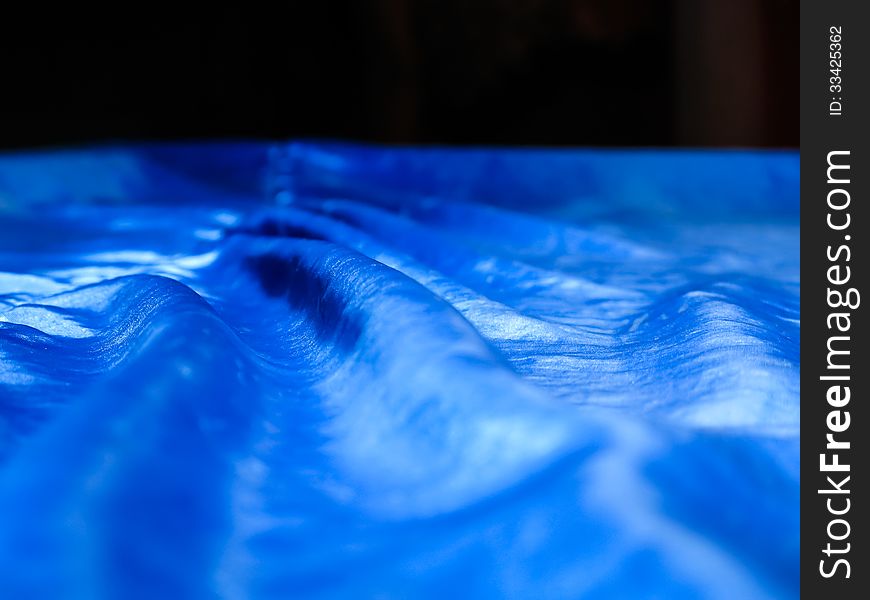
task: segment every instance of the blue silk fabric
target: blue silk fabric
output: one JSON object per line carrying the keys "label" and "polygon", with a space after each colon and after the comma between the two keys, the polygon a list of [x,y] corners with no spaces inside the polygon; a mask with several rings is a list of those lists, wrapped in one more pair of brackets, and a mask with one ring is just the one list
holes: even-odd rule
{"label": "blue silk fabric", "polygon": [[787,598],[799,595],[799,157],[789,152],[408,149],[315,143],[158,144],[0,155],[0,594],[4,598],[662,598]]}

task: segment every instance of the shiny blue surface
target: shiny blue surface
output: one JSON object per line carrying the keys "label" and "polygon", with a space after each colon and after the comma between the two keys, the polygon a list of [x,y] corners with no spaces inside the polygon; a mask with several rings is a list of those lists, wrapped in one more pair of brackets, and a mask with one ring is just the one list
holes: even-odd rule
{"label": "shiny blue surface", "polygon": [[0,585],[6,598],[291,598],[295,597],[782,598],[798,596],[799,506],[799,242],[798,155],[790,153],[396,149],[312,144],[157,145],[0,156]]}

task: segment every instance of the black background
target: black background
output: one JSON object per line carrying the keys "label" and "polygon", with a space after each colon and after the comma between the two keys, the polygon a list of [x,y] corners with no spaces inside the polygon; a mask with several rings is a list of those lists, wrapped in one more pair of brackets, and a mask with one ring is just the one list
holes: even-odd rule
{"label": "black background", "polygon": [[253,5],[157,8],[146,3],[133,10],[84,8],[75,2],[0,8],[0,148],[72,144],[112,140],[218,138],[341,138],[386,142],[479,144],[609,145],[796,146],[798,141],[798,2],[789,0],[360,0],[354,2],[318,0],[269,9]]}
{"label": "black background", "polygon": [[[800,118],[801,183],[801,592],[806,598],[865,599],[870,593],[867,522],[868,506],[867,465],[868,413],[866,409],[868,321],[865,316],[870,290],[866,287],[868,263],[866,234],[870,217],[865,200],[870,192],[870,148],[868,144],[870,95],[870,6],[862,0],[850,0],[835,3],[805,0],[801,1],[801,95]],[[826,527],[833,517],[824,505],[829,496],[817,494],[819,489],[829,488],[825,474],[819,472],[819,454],[825,451],[829,405],[825,394],[831,382],[820,382],[819,376],[827,374],[827,338],[832,335],[850,335],[851,401],[845,409],[850,412],[850,428],[836,438],[851,442],[851,451],[841,452],[841,462],[850,464],[851,510],[844,516],[851,524],[851,537],[831,545],[836,548],[849,541],[852,551],[846,556],[851,564],[851,579],[842,579],[842,567],[834,578],[824,579],[819,572],[819,560],[826,559],[826,570],[834,563],[822,553],[828,541]],[[840,334],[827,328],[826,315],[844,310],[829,308],[826,299],[828,262],[826,255],[827,246],[837,249],[846,234],[851,235],[851,278],[847,287],[857,287],[862,293],[862,305],[851,313],[851,333]],[[827,153],[834,150],[850,150],[850,230],[837,232],[827,228],[827,192],[839,186],[827,185]],[[829,28],[833,25],[842,26],[842,93],[830,93]],[[844,98],[842,117],[828,117],[828,107],[833,95]],[[841,481],[835,472],[833,481]]]}

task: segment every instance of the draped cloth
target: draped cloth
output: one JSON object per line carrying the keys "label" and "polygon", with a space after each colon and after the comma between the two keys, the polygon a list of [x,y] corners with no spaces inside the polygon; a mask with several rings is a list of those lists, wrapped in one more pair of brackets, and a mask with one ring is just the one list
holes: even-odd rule
{"label": "draped cloth", "polygon": [[393,148],[311,142],[143,145],[0,155],[0,588],[6,598],[424,598],[782,598],[798,596],[799,506],[799,161],[796,153]]}

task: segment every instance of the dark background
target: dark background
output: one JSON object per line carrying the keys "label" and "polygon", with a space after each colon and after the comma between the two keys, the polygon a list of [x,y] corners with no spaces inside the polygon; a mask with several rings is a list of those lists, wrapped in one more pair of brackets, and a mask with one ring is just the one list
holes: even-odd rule
{"label": "dark background", "polygon": [[254,5],[194,9],[104,11],[66,4],[0,10],[0,149],[135,139],[262,138],[336,138],[403,143],[691,146],[798,146],[798,2],[788,0],[562,0],[311,0],[268,10]]}

